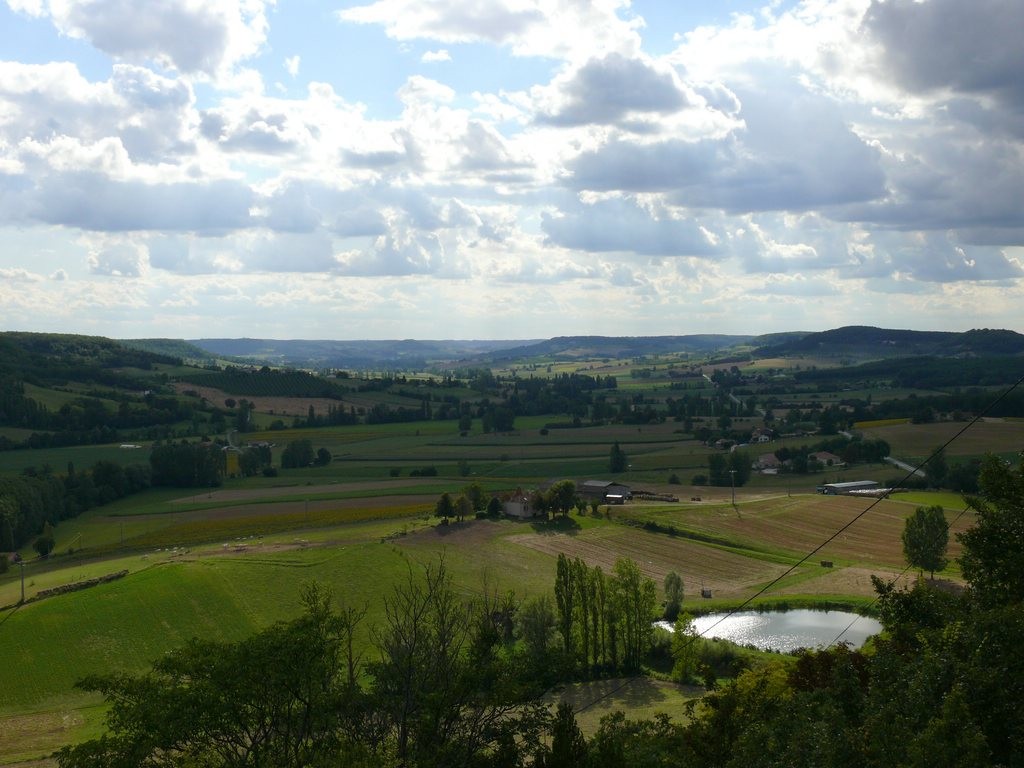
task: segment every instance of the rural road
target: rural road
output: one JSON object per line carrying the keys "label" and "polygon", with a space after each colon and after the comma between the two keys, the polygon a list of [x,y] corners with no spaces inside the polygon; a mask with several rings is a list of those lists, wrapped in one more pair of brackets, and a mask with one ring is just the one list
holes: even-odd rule
{"label": "rural road", "polygon": [[920,477],[924,477],[925,473],[923,470],[917,469],[913,466],[907,463],[894,458],[890,456],[885,458],[884,461],[893,465],[905,471],[910,472]]}

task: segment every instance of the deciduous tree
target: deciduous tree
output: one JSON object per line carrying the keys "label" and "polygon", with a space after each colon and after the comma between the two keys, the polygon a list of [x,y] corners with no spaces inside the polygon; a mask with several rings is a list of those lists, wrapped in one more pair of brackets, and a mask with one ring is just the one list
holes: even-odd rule
{"label": "deciduous tree", "polygon": [[909,565],[928,571],[933,579],[935,571],[945,568],[947,561],[945,556],[948,544],[948,525],[942,506],[935,505],[927,507],[918,507],[913,515],[907,518],[902,535],[904,553]]}

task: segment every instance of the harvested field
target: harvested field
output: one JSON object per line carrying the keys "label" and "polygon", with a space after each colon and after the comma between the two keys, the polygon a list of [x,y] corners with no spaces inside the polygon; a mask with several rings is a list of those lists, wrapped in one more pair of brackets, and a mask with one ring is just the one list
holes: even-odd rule
{"label": "harvested field", "polygon": [[727,598],[745,597],[758,585],[780,576],[786,569],[785,565],[745,556],[688,540],[617,526],[609,526],[572,535],[560,534],[522,534],[508,537],[509,541],[554,556],[563,553],[569,558],[579,557],[591,567],[598,566],[610,573],[617,558],[628,557],[636,561],[643,573],[660,585],[669,571],[680,573],[691,594],[696,585],[702,584],[713,591],[716,597]]}
{"label": "harvested field", "polygon": [[901,572],[887,569],[875,570],[854,567],[826,569],[819,566],[820,575],[772,591],[769,596],[800,594],[806,595],[867,596],[874,596],[875,592],[871,579],[872,574],[886,581],[897,579],[896,584],[897,588],[910,587],[917,577],[917,571],[908,571],[901,576]]}
{"label": "harvested field", "polygon": [[[944,444],[966,426],[968,422],[942,422],[930,424],[906,424],[865,429],[864,436],[873,439],[883,438],[891,445],[893,455],[903,458],[928,456],[936,447]],[[972,425],[947,448],[947,456],[978,456],[988,452],[1001,453],[1021,450],[1024,445],[1024,422],[1011,420],[1007,421],[986,420]]]}
{"label": "harvested field", "polygon": [[[310,405],[319,413],[327,413],[329,409],[339,407],[343,401],[337,399],[260,396],[244,397],[252,404],[256,412],[289,417],[307,417]],[[218,406],[222,406],[227,398],[238,400],[242,398],[211,387],[206,387],[188,383],[179,382],[174,384],[175,391],[182,394],[186,391],[196,392],[199,396]],[[345,405],[350,405],[346,400]]]}
{"label": "harvested field", "polygon": [[[663,524],[729,539],[757,549],[768,549],[802,556],[827,540],[871,504],[871,500],[840,496],[800,495],[738,505],[738,515],[728,506],[697,511],[692,507],[661,507],[659,511],[632,515],[639,519],[649,518]],[[874,565],[902,568],[904,561],[901,537],[906,517],[914,512],[914,506],[884,499],[815,554],[814,559],[854,561]],[[954,558],[960,553],[954,534],[964,530],[974,518],[964,515],[950,531],[949,557]],[[947,510],[947,518],[951,523],[958,511]]]}

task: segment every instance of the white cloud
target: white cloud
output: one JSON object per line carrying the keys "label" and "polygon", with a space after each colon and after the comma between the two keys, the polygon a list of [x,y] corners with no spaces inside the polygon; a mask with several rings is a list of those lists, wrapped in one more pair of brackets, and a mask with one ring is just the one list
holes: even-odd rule
{"label": "white cloud", "polygon": [[425,63],[452,62],[452,58],[448,50],[444,49],[440,49],[438,50],[426,51],[421,57],[421,61]]}
{"label": "white cloud", "polygon": [[578,61],[615,51],[631,54],[638,49],[640,42],[638,31],[643,22],[637,18],[622,18],[629,10],[629,0],[600,0],[580,4],[575,0],[493,0],[483,3],[472,0],[377,0],[367,5],[357,6],[339,11],[339,18],[346,22],[383,25],[389,37],[399,40],[427,39],[449,44],[466,43],[487,43],[508,47],[518,56],[544,56]]}
{"label": "white cloud", "polygon": [[147,268],[147,260],[148,254],[144,246],[139,243],[128,241],[109,241],[101,242],[89,249],[88,262],[89,271],[94,275],[135,278],[141,277]]}
{"label": "white cloud", "polygon": [[167,0],[157,3],[139,3],[132,0],[42,0],[21,5],[18,9],[38,17],[49,18],[62,35],[85,40],[99,50],[121,61],[140,63],[152,62],[185,74],[215,78],[225,75],[240,62],[255,55],[266,41],[267,23],[265,0]]}
{"label": "white cloud", "polygon": [[641,58],[628,58],[615,51],[602,58],[590,60],[577,69],[567,72],[555,80],[552,88],[542,91],[539,120],[556,125],[569,126],[593,123],[620,123],[630,116],[647,115],[658,117],[681,110],[690,105],[690,99],[674,71]]}
{"label": "white cloud", "polygon": [[[652,53],[643,21],[626,0],[495,0],[368,0],[338,13],[347,26],[303,40],[268,32],[296,7],[260,1],[169,0],[152,9],[123,0],[10,0],[7,5],[99,50],[78,62],[0,62],[0,234],[0,313],[21,322],[29,306],[4,285],[14,284],[55,318],[68,318],[69,307],[95,312],[95,323],[125,323],[136,307],[163,307],[153,318],[199,328],[217,313],[232,327],[282,329],[313,322],[304,310],[316,302],[318,315],[382,333],[412,321],[431,328],[483,327],[496,306],[523,316],[495,328],[651,333],[701,323],[778,329],[815,326],[865,313],[939,323],[942,311],[922,304],[941,296],[969,318],[971,300],[991,317],[1019,318],[1024,236],[1024,104],[1020,50],[1013,40],[1022,7],[1007,0],[981,0],[977,8],[950,0],[817,0],[768,4],[760,13],[681,32],[675,51]],[[262,85],[284,77],[308,80],[304,94],[282,85],[270,96]],[[370,33],[386,67],[356,57]],[[898,292],[913,307],[886,306],[882,292]],[[334,44],[350,42],[336,63],[318,41]],[[248,314],[256,304],[275,307],[274,320]],[[54,60],[83,48],[65,40]]]}

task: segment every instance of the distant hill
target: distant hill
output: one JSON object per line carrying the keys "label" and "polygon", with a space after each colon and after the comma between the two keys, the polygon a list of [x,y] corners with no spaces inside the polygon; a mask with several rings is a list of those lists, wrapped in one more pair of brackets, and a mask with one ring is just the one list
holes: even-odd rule
{"label": "distant hill", "polygon": [[677,353],[705,354],[721,351],[750,342],[755,336],[703,334],[699,335],[634,337],[588,336],[565,336],[509,348],[485,356],[488,362],[494,363],[533,358],[546,358],[567,360],[601,358],[623,358]]}
{"label": "distant hill", "polygon": [[153,338],[151,339],[129,339],[121,340],[120,343],[127,347],[144,351],[159,355],[178,358],[184,361],[203,361],[215,359],[213,354],[193,344],[179,339],[161,338]]}
{"label": "distant hill", "polygon": [[1017,355],[1024,354],[1024,335],[1009,330],[979,329],[962,332],[941,332],[886,329],[869,326],[848,326],[807,335],[759,347],[756,354],[762,357],[770,357],[802,354],[830,357],[847,357],[884,358],[918,356],[937,356],[941,357],[970,356]]}
{"label": "distant hill", "polygon": [[226,339],[195,339],[189,343],[215,356],[232,358],[271,365],[316,368],[379,369],[424,369],[439,362],[458,360],[504,349],[533,343],[529,341],[446,340],[432,341],[408,340],[274,340],[243,338]]}
{"label": "distant hill", "polygon": [[172,355],[158,354],[125,345],[120,342],[106,338],[80,335],[18,332],[2,332],[0,336],[0,373],[31,381],[96,381],[108,378],[110,369],[133,368],[148,370],[155,364],[180,364],[180,358]]}

